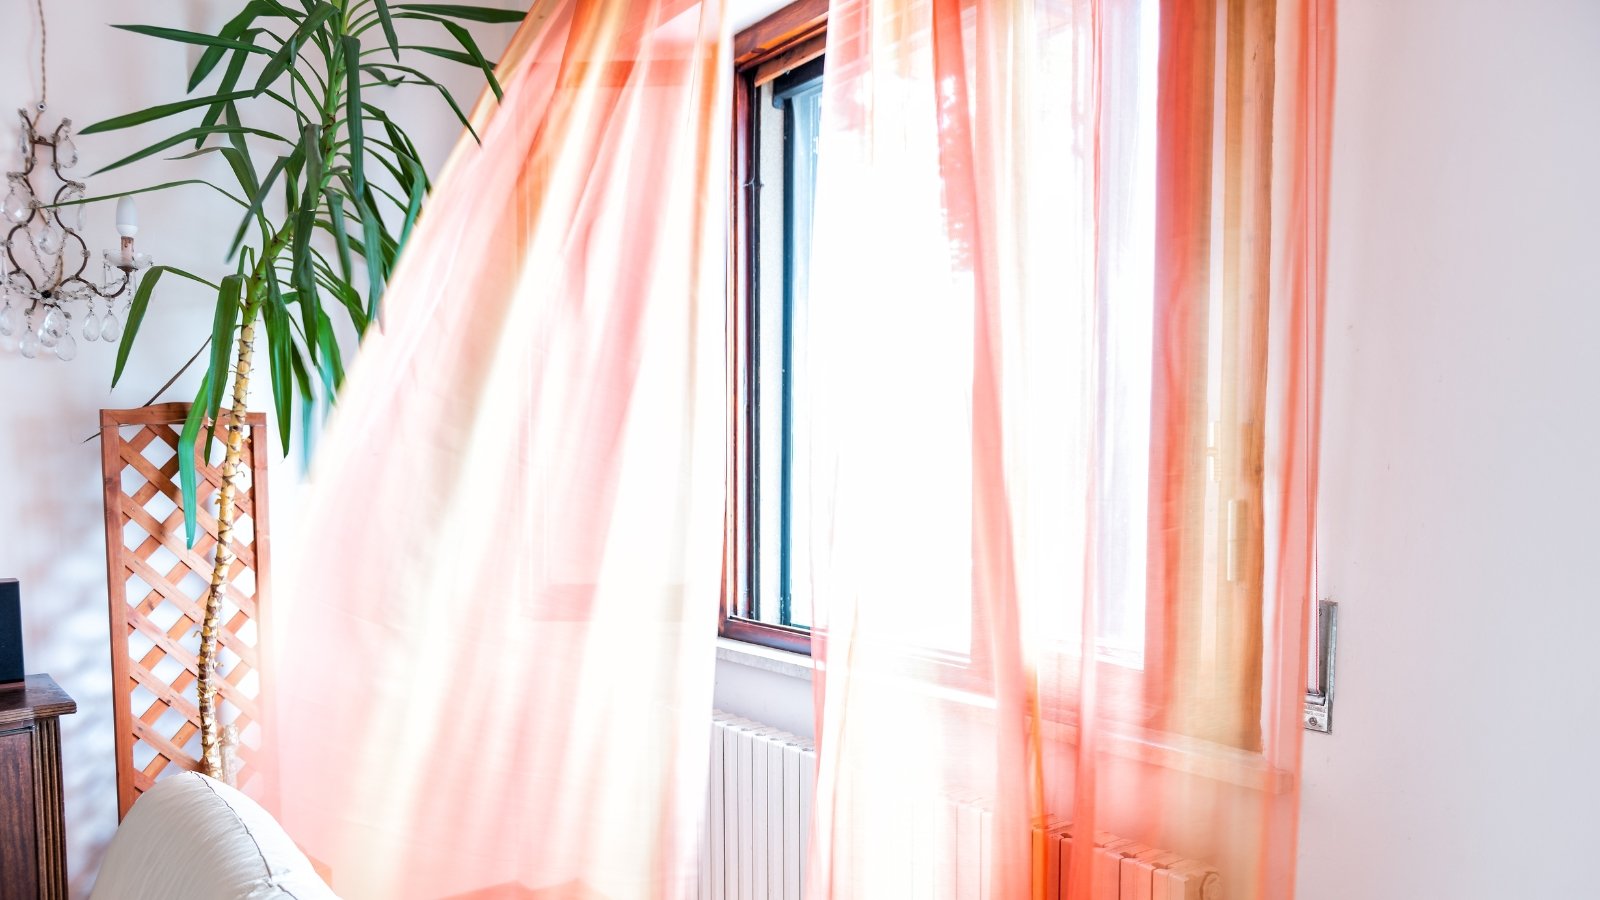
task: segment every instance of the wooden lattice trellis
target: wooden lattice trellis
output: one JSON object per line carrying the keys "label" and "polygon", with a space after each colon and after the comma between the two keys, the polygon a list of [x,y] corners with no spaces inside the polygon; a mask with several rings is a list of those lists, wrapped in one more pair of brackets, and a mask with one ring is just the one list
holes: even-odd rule
{"label": "wooden lattice trellis", "polygon": [[[138,796],[165,773],[198,768],[200,718],[196,704],[199,634],[216,542],[215,495],[222,479],[219,468],[198,460],[197,538],[195,548],[187,548],[179,487],[177,447],[189,404],[174,403],[129,410],[102,410],[101,430],[114,689],[119,815],[125,815]],[[244,449],[250,483],[237,492],[233,550],[236,556],[222,610],[218,657],[219,721],[233,725],[239,738],[231,750],[239,762],[234,783],[248,791],[262,775],[258,767],[262,694],[260,673],[261,611],[267,600],[269,550],[265,485],[267,442],[249,439],[267,433],[262,414],[250,414]],[[211,457],[221,464],[221,433]]]}

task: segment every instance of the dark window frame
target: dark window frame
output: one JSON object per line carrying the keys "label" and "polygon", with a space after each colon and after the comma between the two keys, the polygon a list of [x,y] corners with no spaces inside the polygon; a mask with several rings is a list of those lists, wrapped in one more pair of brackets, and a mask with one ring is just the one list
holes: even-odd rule
{"label": "dark window frame", "polygon": [[732,387],[728,424],[733,440],[727,471],[728,481],[720,636],[767,647],[810,655],[813,636],[808,629],[771,624],[749,617],[753,602],[748,563],[753,551],[751,522],[756,513],[751,474],[754,464],[755,376],[751,343],[751,308],[755,295],[758,260],[756,248],[758,117],[755,105],[757,86],[820,58],[825,40],[828,0],[798,0],[740,32],[734,39],[735,75],[731,142],[732,150],[731,231],[728,370]]}

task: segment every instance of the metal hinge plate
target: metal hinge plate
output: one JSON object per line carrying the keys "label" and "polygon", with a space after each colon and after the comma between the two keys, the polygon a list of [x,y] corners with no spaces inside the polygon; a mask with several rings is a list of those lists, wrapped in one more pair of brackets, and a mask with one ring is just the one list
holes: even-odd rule
{"label": "metal hinge plate", "polygon": [[1312,648],[1315,658],[1316,683],[1306,693],[1304,711],[1304,725],[1306,729],[1323,733],[1331,733],[1331,726],[1335,681],[1335,660],[1337,629],[1337,603],[1330,600],[1323,600],[1318,603],[1317,616],[1316,645]]}

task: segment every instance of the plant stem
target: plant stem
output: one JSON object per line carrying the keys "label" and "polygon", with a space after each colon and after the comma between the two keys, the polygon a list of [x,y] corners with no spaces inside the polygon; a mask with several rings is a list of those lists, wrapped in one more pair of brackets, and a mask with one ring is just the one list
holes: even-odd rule
{"label": "plant stem", "polygon": [[[234,355],[232,403],[226,415],[226,447],[217,499],[217,536],[212,574],[206,598],[200,638],[197,690],[201,741],[200,771],[212,777],[224,780],[226,773],[218,736],[216,666],[222,599],[231,578],[235,556],[231,546],[248,411],[248,396],[253,357],[255,322],[267,292],[267,281],[279,255],[290,245],[294,229],[293,219],[283,225],[265,246],[243,290],[244,306]],[[322,179],[310,196],[317,199],[328,182],[338,148],[335,129],[343,68],[339,60],[332,61],[323,102]],[[301,303],[311,303],[311,298],[300,298]],[[309,342],[316,340],[309,334],[304,337]]]}
{"label": "plant stem", "polygon": [[217,736],[215,668],[222,597],[231,576],[231,568],[235,558],[231,545],[247,409],[257,304],[249,303],[246,308],[235,351],[235,372],[232,403],[227,420],[226,448],[217,503],[217,532],[213,572],[206,598],[198,661],[199,675],[197,690],[201,729],[201,771],[213,777],[224,778],[224,768]]}

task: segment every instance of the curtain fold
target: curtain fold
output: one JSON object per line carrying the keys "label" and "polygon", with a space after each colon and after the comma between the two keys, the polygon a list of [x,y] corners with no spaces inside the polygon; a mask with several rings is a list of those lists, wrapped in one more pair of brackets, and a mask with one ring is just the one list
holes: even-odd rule
{"label": "curtain fold", "polygon": [[[803,560],[815,599],[819,776],[808,895],[816,898],[1109,896],[1117,870],[1095,863],[1095,843],[1121,838],[1214,868],[1226,897],[1292,897],[1315,496],[1326,169],[1333,32],[1332,0],[837,0],[830,12],[810,299],[795,318],[809,390],[795,411],[796,463],[806,480]],[[1067,859],[1044,859],[1046,833],[1073,835]]]}
{"label": "curtain fold", "polygon": [[[809,301],[793,315],[804,380],[794,396],[795,567],[814,603],[819,772],[806,892],[813,898],[1098,898],[1114,877],[1094,857],[1095,840],[1125,839],[1216,870],[1225,897],[1292,897],[1314,525],[1333,0],[837,0],[830,12]],[[719,0],[538,0],[500,67],[506,98],[473,114],[482,144],[466,139],[449,162],[387,295],[383,330],[367,339],[318,458],[305,538],[272,624],[281,820],[349,897],[672,897],[690,892],[704,784],[725,510],[728,43]],[[1046,835],[1072,833],[1071,853],[1046,858]]]}
{"label": "curtain fold", "polygon": [[474,113],[480,144],[466,137],[451,158],[386,295],[383,330],[368,337],[317,456],[301,548],[274,625],[281,820],[349,897],[680,897],[692,883],[699,811],[703,808],[722,544],[725,277],[726,141],[730,62],[720,0],[539,0],[500,66],[505,98]]}

